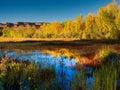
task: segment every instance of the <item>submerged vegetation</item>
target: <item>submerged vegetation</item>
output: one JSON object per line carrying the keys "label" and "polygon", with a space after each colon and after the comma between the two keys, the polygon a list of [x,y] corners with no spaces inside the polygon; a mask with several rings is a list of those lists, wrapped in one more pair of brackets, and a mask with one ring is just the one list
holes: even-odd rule
{"label": "submerged vegetation", "polygon": [[47,24],[46,23],[44,24],[39,28],[32,27],[28,25],[29,26],[10,27],[12,28],[7,27],[3,29],[1,35],[2,37],[17,38],[68,38],[91,39],[120,39],[120,6],[118,7],[117,8],[115,3],[112,3],[104,7],[99,9],[97,15],[91,14],[89,14],[83,21],[82,15],[80,15],[75,19],[77,20],[69,20],[65,22],[61,23],[57,22],[57,21]]}

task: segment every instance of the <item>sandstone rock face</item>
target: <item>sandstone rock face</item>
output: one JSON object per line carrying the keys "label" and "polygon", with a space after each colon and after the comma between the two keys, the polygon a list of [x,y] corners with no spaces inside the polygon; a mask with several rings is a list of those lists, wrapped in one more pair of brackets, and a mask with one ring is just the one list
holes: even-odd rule
{"label": "sandstone rock face", "polygon": [[10,23],[6,22],[8,23],[0,23],[0,30],[6,27],[12,27],[16,26],[14,27],[23,26],[31,26],[32,27],[33,26],[37,28],[39,28],[46,22],[20,22]]}

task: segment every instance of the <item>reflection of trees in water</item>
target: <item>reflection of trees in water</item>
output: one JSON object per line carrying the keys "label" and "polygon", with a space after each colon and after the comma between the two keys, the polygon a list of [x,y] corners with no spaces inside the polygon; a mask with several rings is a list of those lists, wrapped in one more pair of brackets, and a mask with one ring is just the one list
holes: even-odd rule
{"label": "reflection of trees in water", "polygon": [[[11,72],[13,74],[12,77],[15,76],[15,78],[17,74],[15,74],[13,72],[14,72],[18,73],[17,72],[21,73],[22,74],[24,75],[26,73],[24,73],[21,72],[22,70],[24,71],[22,72],[26,71],[24,70],[23,69],[27,69],[28,69],[27,72],[29,73],[28,77],[29,76],[29,83],[30,83],[34,90],[34,87],[38,87],[35,85],[39,85],[39,82],[42,86],[43,85],[47,88],[51,88],[51,82],[54,83],[56,83],[58,87],[63,90],[65,90],[69,88],[71,89],[70,83],[71,81],[72,83],[72,88],[76,88],[71,90],[82,90],[80,89],[86,90],[84,89],[88,87],[86,85],[87,81],[88,80],[86,80],[88,76],[90,77],[94,77],[93,74],[92,70],[94,69],[87,68],[86,69],[84,65],[80,70],[78,69],[79,70],[79,74],[74,73],[77,75],[74,79],[70,80],[71,77],[74,77],[73,72],[74,74],[73,70],[72,68],[71,70],[71,66],[73,66],[70,62],[73,60],[68,60],[68,59],[62,55],[59,58],[55,59],[54,57],[50,57],[46,58],[48,56],[50,55],[45,55],[45,60],[44,58],[43,60],[44,62],[41,64],[45,66],[45,63],[48,63],[49,61],[50,65],[53,59],[54,63],[55,67],[56,65],[55,69],[57,72],[58,73],[53,72],[50,70],[49,69],[49,68],[45,70],[42,70],[42,69],[36,73],[36,67],[34,63],[28,67],[25,65],[27,68],[23,68],[19,70],[21,71],[20,72],[19,72],[18,68],[15,67],[18,67],[19,66],[18,62],[14,63]],[[104,78],[102,77],[105,76],[105,78],[109,75],[110,78],[108,79],[113,80],[111,77],[113,74],[117,74],[115,73],[117,72],[113,73],[112,72],[112,71],[116,71],[111,68],[106,69],[106,67],[104,68],[102,69],[104,70],[98,71],[99,70],[98,67],[94,73],[98,73],[94,75],[96,75],[95,79],[100,81],[100,78]],[[35,56],[36,58],[36,60],[39,59],[40,62],[41,60],[41,58],[37,58],[38,57],[43,57],[40,55],[44,55],[45,54],[38,53],[33,53],[29,54],[25,54],[27,55],[19,54],[22,58],[22,55],[26,57],[27,57],[32,56],[33,55],[35,60]],[[67,66],[67,64],[68,64],[70,63],[70,67]],[[24,62],[24,63],[28,64],[26,63],[31,64],[28,62]],[[11,84],[11,80],[9,80],[10,85]],[[11,68],[9,68],[8,70],[9,72]],[[106,80],[106,82],[109,82],[109,80]],[[107,72],[110,72],[111,69],[111,74]],[[19,79],[15,80],[17,79],[14,80],[15,82]],[[79,81],[77,82],[72,82],[73,81]],[[55,74],[57,76],[52,76]],[[103,75],[104,76],[99,76],[99,75]],[[28,83],[28,82],[24,82],[24,83]],[[100,82],[96,83],[96,84],[100,84],[98,83]],[[13,52],[8,52],[11,53],[12,53]],[[9,54],[7,55],[8,57],[9,55]],[[85,60],[85,58],[82,59]],[[119,63],[118,66],[120,66]],[[77,66],[80,67],[80,66],[81,65]],[[20,66],[22,67],[23,67],[25,66]],[[12,72],[12,70],[14,70],[14,71]],[[56,82],[53,81],[56,80]],[[25,84],[26,87],[27,84]],[[59,89],[58,88],[56,89],[55,90]],[[13,54],[10,54],[10,56],[11,55]],[[68,61],[66,62],[67,59]],[[75,71],[77,68],[76,66],[76,68]],[[41,88],[40,85],[39,87]],[[15,71],[14,69],[16,69]],[[105,71],[105,75],[104,73]],[[21,74],[18,75],[19,76]],[[116,81],[115,79],[114,81]],[[42,85],[41,83],[42,81]],[[99,87],[98,85],[97,87]],[[92,88],[91,90],[93,90]],[[111,58],[111,55],[110,56]],[[55,78],[56,77],[58,78]],[[59,78],[61,79],[58,79]],[[59,80],[61,81],[58,81]],[[86,82],[83,82],[84,81]],[[106,86],[106,83],[105,84]]]}

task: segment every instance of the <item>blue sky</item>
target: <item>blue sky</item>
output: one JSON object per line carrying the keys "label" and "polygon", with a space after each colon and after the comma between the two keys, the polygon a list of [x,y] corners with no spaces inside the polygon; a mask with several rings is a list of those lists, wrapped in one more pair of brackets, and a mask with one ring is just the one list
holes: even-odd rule
{"label": "blue sky", "polygon": [[114,0],[0,0],[0,22],[16,22],[20,21],[31,22],[51,22],[56,20],[61,22],[74,19],[80,14],[82,14],[84,18],[88,13],[92,13],[97,14],[97,12],[98,8],[102,7],[112,2]]}

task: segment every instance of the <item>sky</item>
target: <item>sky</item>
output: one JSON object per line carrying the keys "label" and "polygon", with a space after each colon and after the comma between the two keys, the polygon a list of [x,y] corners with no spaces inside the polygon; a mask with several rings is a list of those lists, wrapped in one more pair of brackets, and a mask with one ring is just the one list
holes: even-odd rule
{"label": "sky", "polygon": [[63,22],[68,20],[72,20],[76,18],[77,16],[81,14],[84,18],[90,13],[98,14],[97,13],[98,8],[103,7],[112,2],[114,0],[0,0],[0,21],[1,23],[10,22],[51,22],[56,21]]}

